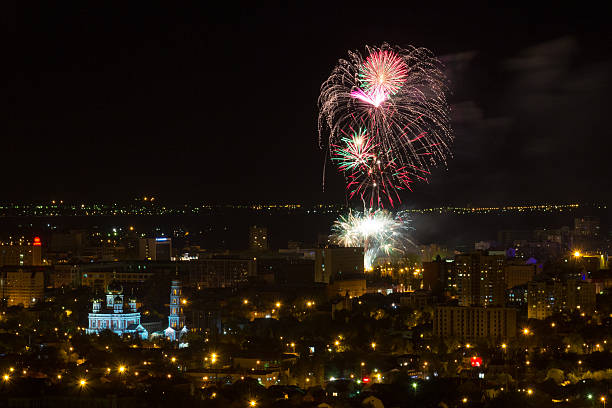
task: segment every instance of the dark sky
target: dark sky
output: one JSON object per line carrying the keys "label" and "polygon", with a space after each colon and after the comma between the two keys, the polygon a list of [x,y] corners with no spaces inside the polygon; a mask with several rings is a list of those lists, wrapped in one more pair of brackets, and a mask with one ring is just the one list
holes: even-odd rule
{"label": "dark sky", "polygon": [[215,7],[177,8],[173,1],[160,6],[139,2],[76,2],[71,6],[58,2],[10,10],[1,18],[16,46],[8,75],[9,116],[2,144],[2,201],[61,198],[68,200],[126,200],[138,195],[153,194],[168,202],[199,200],[212,202],[297,201],[344,201],[342,177],[329,170],[326,193],[320,192],[324,155],[317,146],[317,98],[320,85],[347,50],[385,42],[428,47],[445,62],[452,85],[453,126],[456,130],[455,155],[446,169],[436,171],[430,183],[417,185],[414,193],[402,196],[407,205],[490,204],[533,202],[610,201],[612,190],[610,180],[611,138],[612,40],[605,10],[588,7],[563,8],[558,2],[542,8],[511,9],[461,5],[447,8],[438,2],[428,9],[409,1],[395,7],[386,1],[364,4],[332,2],[286,7],[257,7],[250,2],[213,2]]}

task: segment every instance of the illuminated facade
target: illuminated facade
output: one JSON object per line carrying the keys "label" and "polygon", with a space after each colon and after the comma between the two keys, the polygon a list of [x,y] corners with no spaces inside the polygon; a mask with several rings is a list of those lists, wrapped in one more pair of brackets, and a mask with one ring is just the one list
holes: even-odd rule
{"label": "illuminated facade", "polygon": [[143,339],[148,338],[148,332],[140,323],[140,314],[137,310],[136,301],[135,297],[130,297],[126,302],[124,298],[122,285],[115,279],[109,283],[107,287],[105,300],[99,297],[94,297],[92,305],[92,311],[89,315],[89,325],[87,331],[88,334],[95,334],[108,329],[119,335],[130,334],[137,335]]}
{"label": "illuminated facade", "polygon": [[455,270],[459,296],[459,305],[464,306],[499,306],[504,304],[505,300],[505,291],[506,287],[504,274],[505,256],[501,255],[486,254],[482,252],[455,255]]}
{"label": "illuminated facade", "polygon": [[20,305],[26,308],[32,307],[38,304],[43,300],[44,288],[44,269],[40,267],[3,267],[0,271],[0,290],[2,297],[2,303],[8,306],[16,306]]}
{"label": "illuminated facade", "polygon": [[596,285],[593,283],[574,279],[570,279],[563,283],[558,281],[534,281],[528,283],[528,318],[532,319],[545,319],[556,313],[564,311],[584,313],[590,315],[594,312],[596,304]]}
{"label": "illuminated facade", "polygon": [[170,293],[170,313],[168,317],[169,327],[164,331],[165,337],[172,341],[180,339],[188,330],[185,325],[185,319],[182,305],[184,301],[181,297],[182,295],[182,290],[180,280],[173,280],[171,284]]}

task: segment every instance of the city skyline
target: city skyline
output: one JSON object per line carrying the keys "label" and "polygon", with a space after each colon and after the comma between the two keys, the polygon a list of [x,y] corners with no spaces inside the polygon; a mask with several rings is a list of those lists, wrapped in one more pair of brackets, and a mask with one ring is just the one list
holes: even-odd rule
{"label": "city skyline", "polygon": [[0,23],[9,30],[6,127],[2,145],[0,209],[0,407],[228,408],[605,408],[612,397],[612,200],[609,163],[612,141],[608,120],[612,90],[612,36],[607,9],[590,4],[536,3],[508,7],[486,3],[366,3],[347,2],[267,4],[240,2],[158,3],[51,3],[25,5],[8,2],[0,15]]}

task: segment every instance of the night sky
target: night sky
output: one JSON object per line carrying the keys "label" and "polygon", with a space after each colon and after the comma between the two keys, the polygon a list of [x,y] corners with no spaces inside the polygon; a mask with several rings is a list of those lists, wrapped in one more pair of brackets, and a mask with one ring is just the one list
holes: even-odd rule
{"label": "night sky", "polygon": [[346,51],[384,42],[428,47],[445,62],[451,82],[455,152],[446,169],[436,170],[429,184],[421,184],[402,198],[408,206],[594,201],[609,202],[612,197],[610,161],[612,152],[610,125],[612,80],[612,34],[607,26],[609,14],[596,6],[564,8],[559,1],[544,8],[513,9],[463,5],[447,8],[436,2],[429,10],[410,2],[378,9],[378,1],[365,6],[332,2],[286,7],[239,6],[236,2],[215,2],[215,8],[176,8],[173,1],[162,7],[142,2],[108,3],[76,2],[70,6],[52,1],[45,6],[9,9],[2,18],[16,54],[8,62],[8,128],[2,139],[2,201],[59,199],[92,201],[128,200],[138,195],[155,195],[165,202],[202,201],[222,203],[245,202],[344,202],[343,180],[335,171],[328,171],[326,193],[320,191],[324,156],[317,143],[317,99],[320,85]]}

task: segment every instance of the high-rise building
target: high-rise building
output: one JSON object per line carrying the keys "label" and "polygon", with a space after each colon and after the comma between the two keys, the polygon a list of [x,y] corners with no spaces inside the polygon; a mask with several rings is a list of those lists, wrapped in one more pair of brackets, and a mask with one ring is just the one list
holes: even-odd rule
{"label": "high-rise building", "polygon": [[144,260],[159,261],[170,260],[172,256],[172,242],[171,238],[165,237],[158,237],[156,238],[141,238],[139,241],[139,259]]}
{"label": "high-rise building", "polygon": [[5,242],[0,242],[0,266],[6,265],[17,266],[38,266],[42,265],[41,241],[39,237],[34,237],[32,241],[30,242],[21,239],[17,241]]}
{"label": "high-rise building", "polygon": [[528,282],[533,280],[536,273],[537,268],[537,264],[530,264],[518,263],[516,264],[506,264],[504,267],[504,273],[506,289],[521,285],[527,284]]}
{"label": "high-rise building", "polygon": [[533,281],[528,283],[527,293],[528,305],[528,318],[541,319],[545,319],[558,312],[565,311],[577,311],[592,314],[595,309],[596,303],[596,284],[575,279],[570,279],[565,282],[555,281]]}
{"label": "high-rise building", "polygon": [[568,310],[576,310],[590,315],[595,311],[596,305],[596,287],[595,283],[587,282],[576,279],[568,279],[565,284],[566,302],[566,306]]}
{"label": "high-rise building", "polygon": [[16,306],[20,305],[26,308],[32,307],[43,301],[45,281],[43,268],[23,267],[4,267],[0,273],[0,282],[2,298],[2,303],[8,306]]}
{"label": "high-rise building", "polygon": [[544,319],[559,311],[563,310],[565,307],[564,303],[563,286],[562,282],[558,281],[533,281],[528,283],[527,289],[528,309],[528,318],[532,319]]}
{"label": "high-rise building", "polygon": [[429,262],[422,262],[423,272],[423,289],[428,290],[440,290],[452,292],[453,281],[453,275],[452,270],[454,266],[453,260],[437,258],[436,260]]}
{"label": "high-rise building", "polygon": [[179,266],[187,271],[186,276],[188,280],[187,284],[199,288],[236,288],[245,285],[248,281],[249,276],[254,276],[257,272],[257,260],[251,259],[217,258],[201,259],[184,263]]}
{"label": "high-rise building", "polygon": [[503,305],[505,301],[505,288],[506,290],[504,271],[505,256],[501,255],[487,255],[481,251],[475,253],[455,255],[455,271],[459,297],[459,304],[462,306],[484,306]]}
{"label": "high-rise building", "polygon": [[268,250],[268,243],[267,228],[255,226],[251,226],[249,230],[249,249],[254,250]]}
{"label": "high-rise building", "polygon": [[168,327],[165,331],[165,336],[172,341],[177,340],[187,331],[185,324],[185,318],[183,312],[183,305],[184,299],[181,299],[182,291],[181,282],[178,280],[172,280],[170,290],[170,313],[168,317]]}
{"label": "high-rise building", "polygon": [[119,271],[107,269],[101,266],[98,270],[94,267],[98,264],[91,264],[81,268],[81,286],[90,287],[96,290],[104,290],[112,280],[116,280],[123,284],[133,287],[142,286],[146,280],[154,276],[154,273],[149,269],[141,269],[134,271],[127,271],[119,269]]}
{"label": "high-rise building", "polygon": [[315,249],[315,282],[330,283],[330,281],[346,279],[352,279],[356,277],[364,278],[364,252],[363,248],[357,247],[353,248],[337,247],[325,248]]}
{"label": "high-rise building", "polygon": [[439,306],[435,308],[434,321],[434,335],[441,337],[452,337],[464,340],[482,339],[501,340],[510,339],[516,337],[516,329],[517,325],[516,314],[516,310],[512,308],[498,307],[472,307],[450,306]]}
{"label": "high-rise building", "polygon": [[586,217],[574,218],[574,234],[577,239],[595,239],[599,238],[600,228],[600,221],[599,217],[585,216]]}

